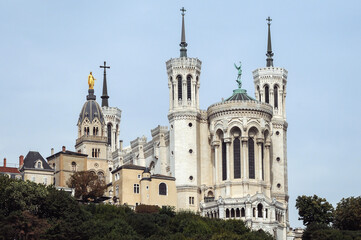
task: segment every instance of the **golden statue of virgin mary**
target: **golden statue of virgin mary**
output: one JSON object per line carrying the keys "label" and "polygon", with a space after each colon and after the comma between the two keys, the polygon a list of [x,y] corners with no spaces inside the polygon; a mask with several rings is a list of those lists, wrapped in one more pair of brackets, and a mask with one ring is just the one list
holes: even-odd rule
{"label": "golden statue of virgin mary", "polygon": [[90,74],[88,76],[88,81],[89,89],[94,89],[94,84],[96,79],[93,77],[92,72],[90,72]]}

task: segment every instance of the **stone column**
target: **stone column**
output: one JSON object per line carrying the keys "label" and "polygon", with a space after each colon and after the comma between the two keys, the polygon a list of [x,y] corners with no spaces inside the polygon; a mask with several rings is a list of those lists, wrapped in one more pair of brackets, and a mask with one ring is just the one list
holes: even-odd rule
{"label": "stone column", "polygon": [[173,88],[172,83],[170,83],[168,84],[169,90],[169,110],[171,110],[173,106],[173,94],[172,96],[173,92]]}
{"label": "stone column", "polygon": [[178,80],[176,79],[173,84],[174,94],[174,101],[173,106],[174,108],[178,107],[178,100],[179,102],[178,95],[178,89],[177,84]]}
{"label": "stone column", "polygon": [[220,219],[224,219],[225,217],[225,209],[223,204],[221,204],[217,207],[219,207],[219,217]]}
{"label": "stone column", "polygon": [[215,186],[218,182],[218,168],[219,170],[218,163],[218,149],[220,144],[219,141],[214,141],[213,140],[212,145],[214,148],[214,159],[213,174],[214,184]]}
{"label": "stone column", "polygon": [[227,171],[227,176],[226,181],[230,181],[230,171],[231,173],[230,168],[230,148],[231,138],[224,138],[224,141],[226,145],[226,157],[227,163],[226,161]]}
{"label": "stone column", "polygon": [[196,86],[195,81],[192,80],[192,86],[191,84],[192,88],[191,96],[192,100],[191,98],[192,106],[195,107],[196,107],[196,100],[195,98],[196,94],[195,96]]}
{"label": "stone column", "polygon": [[282,116],[283,114],[283,89],[282,91],[279,87],[278,92],[278,102],[279,100],[278,105],[278,114]]}
{"label": "stone column", "polygon": [[273,88],[270,87],[269,90],[269,99],[270,103],[274,108],[274,93]]}
{"label": "stone column", "polygon": [[267,142],[266,140],[265,147],[264,161],[265,167],[265,180],[269,185],[270,183],[270,160],[271,162],[270,155],[270,146],[271,144],[269,140]]}
{"label": "stone column", "polygon": [[248,173],[247,168],[248,164],[246,163],[248,162],[247,155],[248,149],[247,145],[248,141],[248,137],[243,137],[241,138],[242,144],[242,163],[243,163],[242,167],[243,171],[242,176],[243,179],[247,179],[248,178],[247,171]]}
{"label": "stone column", "polygon": [[199,91],[200,85],[198,82],[196,88],[197,89],[196,92],[196,106],[198,110],[199,104]]}
{"label": "stone column", "polygon": [[187,106],[187,82],[186,75],[184,79],[183,77],[182,84],[182,104],[183,106]]}
{"label": "stone column", "polygon": [[259,175],[258,175],[260,180],[263,180],[262,173],[264,170],[264,164],[262,168],[262,147],[263,139],[261,138],[257,138],[258,154],[258,165]]}

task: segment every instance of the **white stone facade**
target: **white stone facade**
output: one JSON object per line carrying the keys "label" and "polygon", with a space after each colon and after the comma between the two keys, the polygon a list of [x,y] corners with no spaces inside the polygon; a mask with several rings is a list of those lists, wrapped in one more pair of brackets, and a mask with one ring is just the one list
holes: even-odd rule
{"label": "white stone facade", "polygon": [[149,167],[152,173],[171,176],[176,178],[177,197],[177,209],[186,209],[196,211],[200,211],[203,216],[226,219],[232,218],[244,220],[248,226],[254,229],[262,229],[272,234],[278,239],[286,239],[289,225],[288,218],[287,142],[287,127],[285,106],[287,71],[282,68],[270,67],[257,69],[253,72],[254,78],[256,100],[240,100],[224,101],[211,105],[206,111],[199,109],[199,94],[201,67],[201,61],[195,58],[183,57],[169,60],[166,64],[168,77],[169,97],[169,131],[167,126],[159,126],[152,130],[152,138],[149,142],[144,136],[134,140],[129,147],[119,148],[112,154],[115,165],[132,164]]}

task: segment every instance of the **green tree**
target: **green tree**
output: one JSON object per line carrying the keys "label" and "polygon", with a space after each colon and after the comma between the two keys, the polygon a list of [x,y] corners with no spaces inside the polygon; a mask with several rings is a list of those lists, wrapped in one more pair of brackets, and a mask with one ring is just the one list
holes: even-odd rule
{"label": "green tree", "polygon": [[299,220],[302,220],[304,225],[307,226],[314,223],[320,224],[324,224],[329,225],[333,220],[333,214],[334,208],[325,198],[321,198],[316,195],[312,196],[308,196],[302,195],[304,196],[298,196],[296,200],[296,207],[299,212]]}
{"label": "green tree", "polygon": [[105,191],[106,187],[105,181],[104,180],[99,178],[94,172],[86,171],[81,171],[73,174],[67,182],[68,187],[76,189],[75,190],[75,194],[74,194],[77,199],[81,199],[84,202],[92,202],[96,201],[101,197],[102,197]]}
{"label": "green tree", "polygon": [[357,197],[355,197],[343,198],[337,205],[335,212],[334,226],[342,230],[361,230],[361,196]]}

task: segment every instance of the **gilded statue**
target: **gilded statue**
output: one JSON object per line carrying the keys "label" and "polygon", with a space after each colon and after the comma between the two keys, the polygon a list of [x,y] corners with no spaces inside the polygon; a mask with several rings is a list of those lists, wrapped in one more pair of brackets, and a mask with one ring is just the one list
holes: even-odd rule
{"label": "gilded statue", "polygon": [[241,65],[237,66],[235,63],[234,65],[237,70],[238,70],[238,74],[236,82],[238,83],[238,87],[241,88],[242,86],[241,76],[242,74],[242,67],[241,69],[242,65],[240,61],[239,64]]}
{"label": "gilded statue", "polygon": [[94,84],[96,79],[93,77],[92,72],[90,72],[90,74],[88,76],[88,81],[89,89],[94,89]]}

